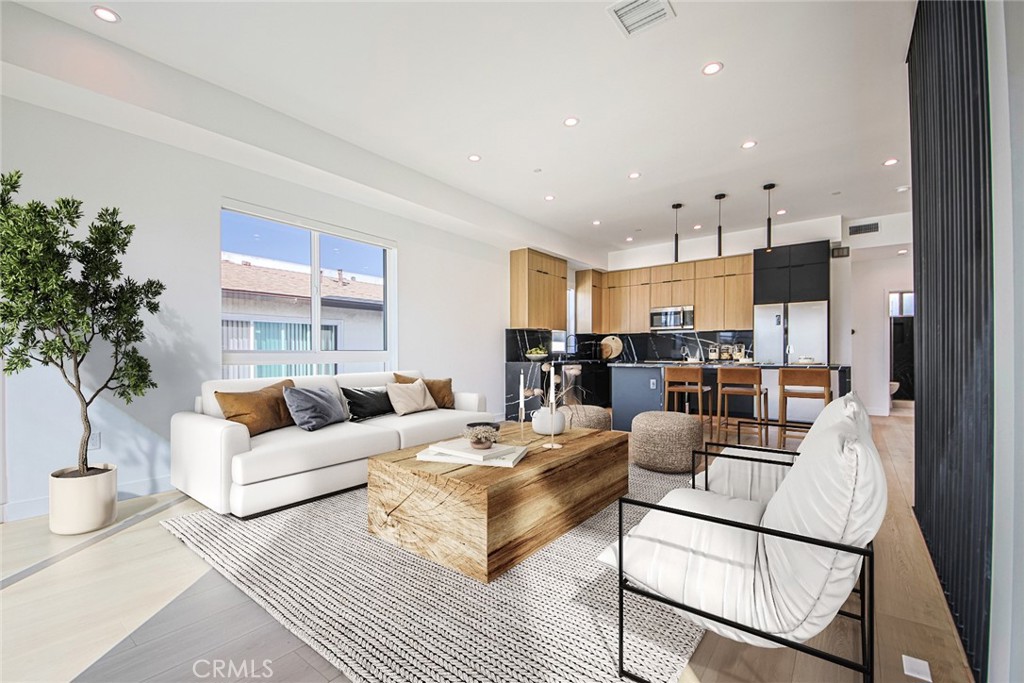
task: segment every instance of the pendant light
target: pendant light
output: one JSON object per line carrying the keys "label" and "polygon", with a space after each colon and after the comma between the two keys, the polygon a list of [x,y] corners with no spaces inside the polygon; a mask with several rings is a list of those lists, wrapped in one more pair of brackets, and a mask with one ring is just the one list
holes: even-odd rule
{"label": "pendant light", "polygon": [[771,206],[771,191],[776,187],[776,183],[767,183],[763,187],[767,194],[767,220],[766,224],[767,232],[767,245],[766,252],[772,252],[772,229]]}
{"label": "pendant light", "polygon": [[717,239],[717,254],[720,258],[722,255],[722,236],[723,232],[721,215],[722,213],[722,200],[728,196],[724,193],[715,194],[715,198],[718,202],[718,216]]}
{"label": "pendant light", "polygon": [[678,222],[678,210],[683,207],[683,203],[675,203],[670,206],[675,212],[675,225],[674,248],[674,262],[679,263],[679,245]]}

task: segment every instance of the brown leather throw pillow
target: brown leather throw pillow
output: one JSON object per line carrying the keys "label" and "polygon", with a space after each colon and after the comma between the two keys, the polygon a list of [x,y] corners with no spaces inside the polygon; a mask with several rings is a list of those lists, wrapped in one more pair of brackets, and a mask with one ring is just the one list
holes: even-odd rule
{"label": "brown leather throw pillow", "polygon": [[[455,405],[451,378],[444,379],[423,379],[428,391],[439,409],[454,409]],[[395,382],[399,384],[411,384],[417,381],[419,378],[394,373]]]}
{"label": "brown leather throw pillow", "polygon": [[251,436],[296,424],[291,416],[284,398],[284,387],[295,387],[293,380],[287,379],[253,392],[215,392],[215,396],[224,414],[226,419],[243,424],[247,427]]}

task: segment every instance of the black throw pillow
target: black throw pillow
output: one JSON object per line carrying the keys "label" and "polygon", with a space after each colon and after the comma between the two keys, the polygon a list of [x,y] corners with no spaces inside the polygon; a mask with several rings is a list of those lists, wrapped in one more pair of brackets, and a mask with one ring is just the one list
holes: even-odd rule
{"label": "black throw pillow", "polygon": [[350,416],[353,423],[377,416],[394,413],[394,409],[385,387],[374,387],[372,388],[342,388],[343,393],[348,402]]}

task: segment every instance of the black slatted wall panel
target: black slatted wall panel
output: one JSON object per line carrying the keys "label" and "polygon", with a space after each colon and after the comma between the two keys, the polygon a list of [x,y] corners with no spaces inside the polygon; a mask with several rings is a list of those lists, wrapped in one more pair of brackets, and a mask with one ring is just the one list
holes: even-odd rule
{"label": "black slatted wall panel", "polygon": [[993,465],[993,363],[989,115],[984,5],[980,2],[923,0],[918,5],[909,54],[916,315],[915,364],[916,390],[915,510],[977,680],[984,681],[987,661],[990,596]]}

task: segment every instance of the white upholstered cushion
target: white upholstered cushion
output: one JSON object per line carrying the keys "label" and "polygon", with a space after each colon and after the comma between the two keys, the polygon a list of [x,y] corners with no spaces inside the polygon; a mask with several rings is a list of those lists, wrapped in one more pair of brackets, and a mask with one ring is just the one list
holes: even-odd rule
{"label": "white upholstered cushion", "polygon": [[[756,559],[758,533],[658,511],[650,511],[640,523],[626,534],[623,571],[631,581],[668,598],[743,623],[753,623],[755,616],[754,586],[757,580]],[[674,489],[660,501],[660,505],[752,524],[759,524],[764,508],[762,503],[688,489]],[[687,614],[696,623],[728,637],[759,645],[766,642],[711,621]],[[597,559],[618,571],[618,542],[607,548]]]}
{"label": "white upholstered cushion", "polygon": [[308,433],[295,425],[250,437],[251,451],[234,456],[232,463],[232,480],[234,484],[244,485],[339,464],[395,450],[400,447],[398,434],[394,431],[374,428],[360,423],[342,422]]}
{"label": "white upholstered cushion", "polygon": [[[886,480],[880,459],[870,438],[859,434],[854,418],[849,416],[805,439],[806,446],[766,507],[761,526],[864,548],[875,536],[883,520],[887,502]],[[856,583],[861,563],[861,556],[765,535],[759,550],[759,563],[769,572],[756,599],[765,606],[760,628],[800,641],[813,637],[830,623]]]}
{"label": "white upholstered cushion", "polygon": [[394,430],[401,436],[401,448],[430,443],[459,436],[469,422],[492,421],[493,416],[485,412],[446,409],[428,411],[400,416],[392,414],[372,418],[364,421],[359,424],[373,427]]}
{"label": "white upholstered cushion", "polygon": [[828,403],[815,420],[796,450],[802,453],[809,439],[819,432],[841,422],[845,417],[853,420],[856,431],[870,437],[871,433],[870,419],[863,404],[855,393],[851,392]]}
{"label": "white upholstered cushion", "polygon": [[[726,496],[768,503],[791,468],[784,464],[759,463],[723,458],[715,458],[707,469],[706,473],[698,473],[695,477],[695,488],[708,490]],[[728,447],[721,452],[726,455],[734,455],[784,463],[793,463],[794,456],[787,453],[745,449],[741,447]]]}

